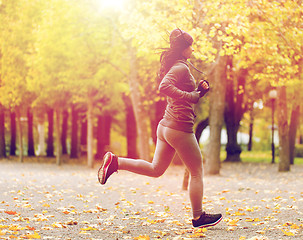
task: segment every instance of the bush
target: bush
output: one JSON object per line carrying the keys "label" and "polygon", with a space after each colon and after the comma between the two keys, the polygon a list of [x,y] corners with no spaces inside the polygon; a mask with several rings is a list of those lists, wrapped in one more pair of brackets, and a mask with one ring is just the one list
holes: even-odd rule
{"label": "bush", "polygon": [[295,147],[295,157],[302,158],[303,158],[303,144],[297,144]]}

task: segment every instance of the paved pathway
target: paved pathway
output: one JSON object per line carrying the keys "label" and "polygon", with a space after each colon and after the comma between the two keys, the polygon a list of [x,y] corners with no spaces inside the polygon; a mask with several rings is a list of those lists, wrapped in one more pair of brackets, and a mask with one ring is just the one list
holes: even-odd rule
{"label": "paved pathway", "polygon": [[162,177],[155,179],[137,175],[121,171],[111,177],[105,187],[98,184],[96,174],[97,168],[91,169],[81,166],[64,165],[60,167],[50,164],[25,163],[21,164],[0,159],[0,239],[120,239],[222,239],[235,239],[239,240],[266,239],[274,240],[283,239],[303,239],[303,166],[294,166],[290,173],[277,173],[277,165],[243,164],[223,164],[220,176],[206,176],[204,180],[205,188],[204,207],[207,212],[219,212],[223,213],[224,218],[220,224],[206,230],[192,228],[190,223],[191,219],[191,213],[188,196],[188,192],[182,191],[181,187],[184,171],[182,167],[171,166]]}

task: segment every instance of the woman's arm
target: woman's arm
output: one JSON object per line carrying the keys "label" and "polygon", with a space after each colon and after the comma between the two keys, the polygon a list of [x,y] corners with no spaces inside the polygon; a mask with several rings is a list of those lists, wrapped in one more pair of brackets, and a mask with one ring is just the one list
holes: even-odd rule
{"label": "woman's arm", "polygon": [[188,70],[183,64],[179,64],[181,65],[176,65],[171,68],[169,72],[165,75],[159,86],[159,91],[164,94],[172,98],[177,99],[188,101],[192,103],[197,103],[199,100],[199,92],[195,91],[189,92],[181,90],[180,89],[176,87],[176,83],[178,82],[184,77]]}

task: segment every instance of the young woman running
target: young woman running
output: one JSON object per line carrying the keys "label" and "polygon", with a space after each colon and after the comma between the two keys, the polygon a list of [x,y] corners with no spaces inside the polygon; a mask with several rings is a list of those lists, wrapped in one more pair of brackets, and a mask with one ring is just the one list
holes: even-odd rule
{"label": "young woman running", "polygon": [[167,106],[163,118],[159,123],[157,129],[157,140],[156,147],[152,163],[143,160],[118,157],[110,152],[106,153],[98,173],[98,179],[101,184],[105,184],[111,175],[119,170],[126,170],[135,173],[152,177],[159,177],[166,171],[176,153],[180,156],[190,173],[189,195],[191,203],[193,217],[192,221],[193,227],[205,227],[214,226],[222,220],[222,214],[207,214],[202,210],[203,188],[203,176],[202,155],[197,141],[195,137],[193,129],[195,117],[194,106],[205,93],[209,90],[209,86],[206,81],[202,81],[196,89],[196,82],[190,71],[186,60],[191,57],[193,50],[192,46],[193,38],[186,32],[179,29],[174,29],[170,35],[170,48],[164,51],[161,55],[160,61],[161,65],[160,73],[163,77],[159,87],[160,92],[167,96]]}

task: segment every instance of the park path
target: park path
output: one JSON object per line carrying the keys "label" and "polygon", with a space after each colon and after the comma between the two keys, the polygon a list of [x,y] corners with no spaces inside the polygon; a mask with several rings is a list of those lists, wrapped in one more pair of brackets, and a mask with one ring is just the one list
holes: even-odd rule
{"label": "park path", "polygon": [[0,239],[178,239],[235,239],[239,240],[266,239],[274,240],[285,239],[303,239],[303,166],[293,166],[291,172],[278,174],[277,165],[265,164],[222,164],[221,176],[205,176],[204,181],[205,188],[204,207],[207,212],[222,212],[224,219],[217,226],[206,229],[193,229],[190,224],[191,215],[188,192],[181,190],[184,167],[171,166],[162,177],[155,179],[120,171],[112,176],[104,187],[97,182],[97,168],[89,169],[84,166],[67,165],[59,166],[51,164],[21,163],[0,159]]}

